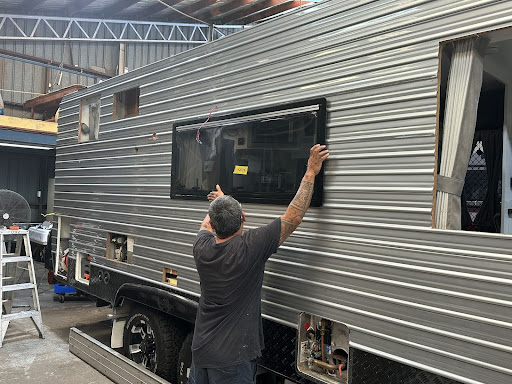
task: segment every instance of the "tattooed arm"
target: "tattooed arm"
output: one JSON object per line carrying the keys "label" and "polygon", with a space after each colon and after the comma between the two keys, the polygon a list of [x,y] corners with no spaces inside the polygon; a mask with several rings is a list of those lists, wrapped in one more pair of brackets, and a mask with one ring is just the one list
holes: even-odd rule
{"label": "tattooed arm", "polygon": [[210,223],[210,218],[208,214],[207,214],[205,218],[201,224],[200,230],[207,230],[213,233],[214,231],[214,230]]}
{"label": "tattooed arm", "polygon": [[[224,195],[224,193],[219,185],[217,183],[215,191],[211,191],[207,196],[207,198],[210,203],[218,197]],[[199,230],[207,230],[213,233],[214,231],[213,227],[211,226],[210,219],[209,215],[207,214],[201,225]]]}
{"label": "tattooed arm", "polygon": [[305,213],[309,206],[312,198],[315,176],[320,172],[323,162],[329,155],[329,152],[324,145],[317,144],[311,148],[307,169],[300,186],[294,198],[288,207],[284,215],[281,216],[281,231],[279,245],[280,246],[301,223]]}

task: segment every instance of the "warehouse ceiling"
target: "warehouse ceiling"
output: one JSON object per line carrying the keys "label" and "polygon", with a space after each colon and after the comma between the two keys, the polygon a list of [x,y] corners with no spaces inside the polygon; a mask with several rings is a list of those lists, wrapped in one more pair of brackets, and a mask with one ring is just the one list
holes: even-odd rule
{"label": "warehouse ceiling", "polygon": [[244,25],[258,22],[298,8],[310,5],[322,0],[169,0],[0,0],[0,13],[7,13],[29,15],[35,15],[114,19],[125,19],[145,21],[158,21],[192,23],[201,23],[221,25],[236,24]]}

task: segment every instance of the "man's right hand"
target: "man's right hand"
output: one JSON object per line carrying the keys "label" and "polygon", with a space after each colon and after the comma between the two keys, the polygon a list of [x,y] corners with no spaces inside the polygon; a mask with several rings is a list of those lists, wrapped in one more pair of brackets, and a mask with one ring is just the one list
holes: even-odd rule
{"label": "man's right hand", "polygon": [[210,203],[216,199],[217,197],[225,195],[224,194],[219,185],[217,183],[216,187],[216,191],[211,191],[207,196],[208,200]]}
{"label": "man's right hand", "polygon": [[322,165],[325,160],[329,155],[329,150],[327,150],[325,145],[315,144],[310,150],[310,156],[308,160],[307,170],[313,172],[315,176],[321,171]]}

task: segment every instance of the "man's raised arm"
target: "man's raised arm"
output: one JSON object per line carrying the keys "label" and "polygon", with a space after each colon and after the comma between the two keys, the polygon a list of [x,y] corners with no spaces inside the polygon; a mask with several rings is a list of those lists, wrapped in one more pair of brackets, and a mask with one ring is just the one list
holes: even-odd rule
{"label": "man's raised arm", "polygon": [[[203,230],[207,230],[213,233],[215,231],[214,230],[210,222],[210,218],[208,214],[207,214],[200,226],[200,231]],[[217,197],[225,195],[218,184],[216,186],[216,191],[213,191],[209,193],[207,197],[211,204],[211,202]]]}
{"label": "man's raised arm", "polygon": [[281,216],[281,231],[279,245],[280,246],[301,223],[305,213],[310,204],[313,192],[314,183],[316,175],[320,172],[323,162],[329,156],[329,152],[324,145],[317,144],[311,148],[308,162],[307,169],[295,197],[289,205],[284,215]]}

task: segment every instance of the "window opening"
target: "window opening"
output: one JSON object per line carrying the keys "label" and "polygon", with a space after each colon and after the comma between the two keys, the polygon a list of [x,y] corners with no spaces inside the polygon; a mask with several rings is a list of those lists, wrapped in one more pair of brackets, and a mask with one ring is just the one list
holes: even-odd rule
{"label": "window opening", "polygon": [[[325,99],[319,99],[311,101],[252,111],[240,114],[211,118],[206,124],[204,119],[175,125],[173,135],[171,198],[198,199],[203,200],[208,192],[214,189],[217,183],[228,193],[241,202],[288,204],[293,198],[300,183],[306,167],[310,148],[317,143],[325,143]],[[311,205],[319,207],[322,203],[323,176],[321,172],[317,178]]]}
{"label": "window opening", "polygon": [[77,252],[75,271],[75,279],[78,281],[87,285],[89,285],[90,276],[91,272],[91,268],[90,264],[91,256],[80,252]]}
{"label": "window opening", "polygon": [[78,142],[85,142],[98,140],[99,132],[100,108],[100,97],[101,96],[97,95],[92,97],[81,100],[80,107],[79,119],[79,123]]}
{"label": "window opening", "polygon": [[163,270],[162,281],[167,284],[174,286],[177,286],[177,281],[178,271],[170,268],[164,267]]}
{"label": "window opening", "polygon": [[67,279],[68,273],[68,261],[70,242],[70,218],[58,216],[57,221],[57,244],[56,248],[54,270],[57,276]]}
{"label": "window opening", "polygon": [[121,92],[114,94],[114,108],[113,119],[116,120],[122,119],[139,115],[139,104],[140,88],[134,88],[126,91]]}
{"label": "window opening", "polygon": [[[501,77],[500,73],[505,73],[507,67],[500,68],[512,55],[512,28],[480,34],[478,38],[472,37],[442,44],[442,48],[439,121],[438,164],[438,189],[435,200],[436,224],[437,228],[460,229],[472,231],[503,232],[502,225],[506,215],[505,198],[502,187],[504,155],[503,148],[511,144],[503,141],[503,133],[506,128],[506,108],[510,108],[510,98],[505,97],[511,86],[509,79]],[[467,49],[467,56],[457,57],[457,49],[472,40],[474,44]],[[460,101],[465,99],[469,101],[457,106],[450,98],[450,91]],[[453,177],[456,183],[447,186],[443,176]],[[473,58],[471,66],[462,65],[470,54]],[[460,195],[458,206],[453,200]],[[440,221],[440,215],[444,215],[445,221]],[[479,62],[478,68],[473,67],[475,62]],[[471,101],[478,98],[478,105]],[[442,191],[444,187],[451,191]],[[440,191],[445,195],[440,198]],[[462,67],[469,72],[464,73]],[[458,212],[460,206],[460,217]]]}
{"label": "window opening", "polygon": [[107,233],[107,259],[125,263],[132,264],[133,262],[133,249],[134,241],[133,237],[125,235],[113,233]]}

